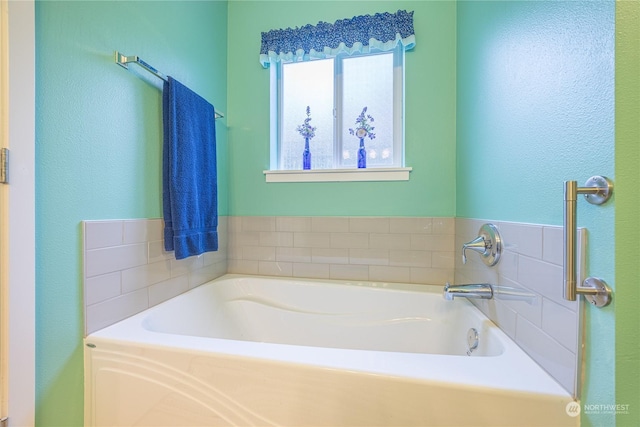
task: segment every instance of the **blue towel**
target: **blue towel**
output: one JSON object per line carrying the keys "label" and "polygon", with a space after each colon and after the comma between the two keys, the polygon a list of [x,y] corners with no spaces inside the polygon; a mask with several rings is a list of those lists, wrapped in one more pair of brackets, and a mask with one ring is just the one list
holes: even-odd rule
{"label": "blue towel", "polygon": [[176,260],[218,249],[218,241],[216,148],[214,107],[204,99],[170,76],[163,89],[163,193],[164,237],[165,250],[170,251],[174,250]]}

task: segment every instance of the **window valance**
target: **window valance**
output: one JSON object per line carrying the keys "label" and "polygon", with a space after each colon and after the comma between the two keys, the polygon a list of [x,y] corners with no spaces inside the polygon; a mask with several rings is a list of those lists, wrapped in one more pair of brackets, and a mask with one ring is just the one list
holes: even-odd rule
{"label": "window valance", "polygon": [[352,54],[356,52],[367,53],[377,50],[382,51],[393,50],[400,42],[406,51],[415,45],[415,38],[413,22],[413,12],[399,10],[395,13],[378,13],[374,15],[366,15],[358,16],[348,19],[339,20],[332,24],[320,21],[317,25],[306,25],[300,28],[277,29],[262,33],[262,39],[260,55],[260,61],[263,67],[267,68],[270,62],[282,61],[287,62],[294,62],[320,58],[334,57],[340,53]]}

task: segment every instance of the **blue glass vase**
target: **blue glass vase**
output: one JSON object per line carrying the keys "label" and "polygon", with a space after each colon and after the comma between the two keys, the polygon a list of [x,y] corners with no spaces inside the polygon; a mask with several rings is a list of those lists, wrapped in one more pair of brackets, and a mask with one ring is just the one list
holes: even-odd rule
{"label": "blue glass vase", "polygon": [[309,138],[305,138],[305,149],[304,149],[302,158],[303,160],[303,170],[310,170],[311,168],[311,153],[309,147]]}
{"label": "blue glass vase", "polygon": [[364,138],[360,138],[360,143],[358,152],[357,163],[358,168],[366,168],[366,151],[364,145]]}

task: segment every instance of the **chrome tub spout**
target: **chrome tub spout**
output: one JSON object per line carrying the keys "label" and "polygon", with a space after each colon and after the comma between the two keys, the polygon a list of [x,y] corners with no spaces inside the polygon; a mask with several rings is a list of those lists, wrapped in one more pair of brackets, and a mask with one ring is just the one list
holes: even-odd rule
{"label": "chrome tub spout", "polygon": [[493,299],[493,287],[489,284],[474,284],[452,285],[447,282],[444,288],[443,295],[446,300],[452,300],[456,297],[462,297],[480,299]]}

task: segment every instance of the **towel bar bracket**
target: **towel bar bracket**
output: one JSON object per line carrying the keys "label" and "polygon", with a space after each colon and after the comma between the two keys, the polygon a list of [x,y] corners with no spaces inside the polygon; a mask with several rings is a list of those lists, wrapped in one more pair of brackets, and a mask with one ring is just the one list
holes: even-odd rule
{"label": "towel bar bracket", "polygon": [[124,55],[119,52],[115,51],[114,54],[115,58],[115,62],[122,67],[126,69],[128,69],[128,63],[131,62],[136,62],[137,57],[135,56],[128,56]]}
{"label": "towel bar bracket", "polygon": [[152,66],[135,55],[129,56],[124,55],[117,51],[114,52],[115,61],[117,64],[126,69],[128,69],[128,63],[134,63],[140,66],[157,77],[165,81],[169,81],[167,77]]}

